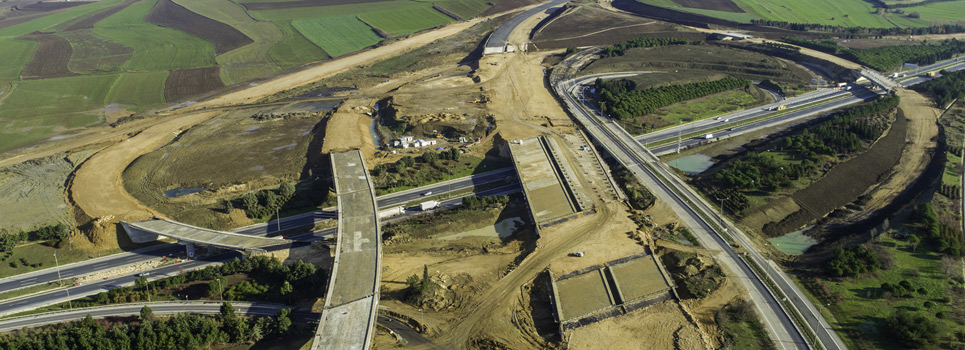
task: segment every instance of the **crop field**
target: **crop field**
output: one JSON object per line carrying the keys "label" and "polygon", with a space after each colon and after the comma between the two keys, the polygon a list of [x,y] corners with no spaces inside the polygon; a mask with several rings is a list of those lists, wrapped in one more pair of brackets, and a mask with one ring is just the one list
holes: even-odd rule
{"label": "crop field", "polygon": [[359,18],[373,27],[381,30],[391,36],[397,36],[409,34],[425,29],[443,25],[452,21],[453,19],[438,11],[427,4],[422,6],[414,6],[397,9],[360,14]]}
{"label": "crop field", "polygon": [[[87,111],[103,107],[103,103],[112,85],[117,79],[118,75],[101,75],[99,76],[80,76],[35,80],[19,82],[17,86],[0,107],[0,115],[4,121],[15,120],[19,121],[18,125],[40,126],[44,124],[40,116],[50,115],[53,119],[60,119],[64,113],[73,113]],[[73,127],[87,125],[91,120],[85,119],[89,122],[69,122],[63,127]]]}
{"label": "crop field", "polygon": [[614,44],[642,36],[659,37],[673,37],[691,40],[704,39],[706,35],[698,32],[690,31],[672,24],[606,10],[589,6],[583,6],[556,19],[537,33],[534,39],[534,43],[538,48],[543,50],[563,48],[571,46],[602,45]]}
{"label": "crop field", "polygon": [[144,18],[149,14],[156,1],[145,0],[134,4],[96,24],[93,31],[96,35],[134,48],[133,57],[122,66],[123,70],[138,71],[151,71],[212,66],[216,64],[214,46],[210,43],[202,39],[180,31],[145,22]]}
{"label": "crop field", "polygon": [[104,10],[93,13],[84,17],[80,17],[79,20],[74,21],[68,25],[64,29],[64,31],[70,31],[86,29],[93,29],[94,25],[104,19],[122,10],[128,6],[139,0],[127,0],[127,1]]}
{"label": "crop field", "polygon": [[356,51],[375,44],[382,40],[370,27],[353,16],[335,16],[310,19],[304,19],[292,21],[292,25],[304,36],[332,56],[337,56]]}
{"label": "crop field", "polygon": [[919,12],[921,15],[922,19],[933,20],[956,21],[961,21],[965,20],[965,1],[951,1],[947,2],[941,2],[929,4],[928,5],[905,8],[906,13]]}
{"label": "crop field", "polygon": [[384,0],[312,0],[290,1],[286,0],[270,1],[260,1],[252,2],[242,1],[242,6],[249,10],[269,10],[274,9],[297,8],[322,6],[341,5],[348,5],[369,2],[378,2]]}
{"label": "crop field", "polygon": [[168,79],[168,72],[164,71],[158,72],[121,74],[113,85],[105,101],[106,104],[119,104],[131,106],[149,106],[161,104],[165,102],[165,98],[163,86],[166,79]]}
{"label": "crop field", "polygon": [[472,18],[478,16],[492,6],[488,0],[450,0],[432,1],[428,0],[425,2],[430,2],[447,10],[452,12],[465,19]]}
{"label": "crop field", "polygon": [[197,14],[169,0],[158,0],[157,4],[148,14],[145,20],[152,23],[182,31],[203,39],[214,45],[216,54],[221,54],[246,45],[254,41],[236,29],[228,25]]}
{"label": "crop field", "polygon": [[[690,0],[635,0],[648,4],[739,22],[748,22],[752,19],[762,19],[784,21],[795,23],[811,23],[846,26],[851,27],[856,26],[882,28],[895,27],[889,20],[900,26],[928,26],[929,20],[915,20],[899,14],[888,14],[886,19],[878,15],[871,4],[862,0],[815,0],[807,1],[785,0],[717,0],[709,2],[701,2]],[[940,3],[951,8],[956,6],[954,2]],[[933,18],[960,19],[964,17],[945,18],[937,16]],[[945,16],[952,17],[956,11],[952,11]],[[921,17],[928,18],[924,10]],[[906,9],[909,13],[916,10]],[[959,3],[958,10],[963,11]]]}
{"label": "crop field", "polygon": [[199,68],[172,70],[165,81],[163,93],[165,101],[175,101],[205,93],[224,86],[223,85],[219,75],[220,67],[207,67],[205,68]]}
{"label": "crop field", "polygon": [[90,74],[120,72],[119,67],[132,57],[134,49],[128,46],[119,44],[94,35],[91,30],[62,31],[56,35],[66,39],[70,43],[72,50],[68,67],[71,72],[83,74]]}
{"label": "crop field", "polygon": [[24,40],[31,40],[37,42],[37,46],[30,61],[24,66],[21,76],[24,79],[36,79],[60,77],[74,75],[69,71],[68,66],[72,52],[71,45],[66,39],[52,34],[40,33],[34,33],[17,38]]}
{"label": "crop field", "polygon": [[273,60],[283,68],[290,68],[308,62],[329,58],[329,55],[306,38],[287,22],[275,22],[285,35],[285,39],[272,47],[269,53]]}

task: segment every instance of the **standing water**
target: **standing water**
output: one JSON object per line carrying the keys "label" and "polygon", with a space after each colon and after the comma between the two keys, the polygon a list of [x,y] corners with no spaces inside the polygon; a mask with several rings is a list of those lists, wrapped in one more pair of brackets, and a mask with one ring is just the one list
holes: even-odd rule
{"label": "standing water", "polygon": [[769,239],[769,242],[782,252],[792,255],[798,255],[804,253],[809,248],[818,242],[813,238],[803,233],[814,226],[809,226],[802,229],[786,234],[782,236]]}
{"label": "standing water", "polygon": [[698,174],[706,170],[715,164],[711,157],[699,153],[675,159],[668,162],[668,165],[692,175]]}

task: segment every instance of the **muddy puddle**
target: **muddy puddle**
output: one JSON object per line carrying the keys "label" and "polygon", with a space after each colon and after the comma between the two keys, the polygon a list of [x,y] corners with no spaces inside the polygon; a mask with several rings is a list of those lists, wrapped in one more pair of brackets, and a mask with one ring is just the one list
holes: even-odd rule
{"label": "muddy puddle", "polygon": [[201,192],[207,189],[203,188],[177,188],[170,190],[164,191],[164,195],[169,198],[175,198],[190,194]]}

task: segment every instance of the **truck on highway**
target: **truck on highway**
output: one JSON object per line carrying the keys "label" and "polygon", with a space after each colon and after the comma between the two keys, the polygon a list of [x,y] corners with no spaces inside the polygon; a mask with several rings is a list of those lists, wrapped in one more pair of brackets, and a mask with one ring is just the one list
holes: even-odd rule
{"label": "truck on highway", "polygon": [[781,105],[776,108],[777,111],[781,111],[787,109],[787,106],[785,105]]}
{"label": "truck on highway", "polygon": [[386,218],[401,215],[405,213],[405,208],[401,206],[397,206],[399,207],[390,208],[385,210],[379,211],[379,218]]}
{"label": "truck on highway", "polygon": [[421,211],[425,211],[433,209],[438,207],[440,203],[437,201],[428,201],[420,203],[420,209]]}
{"label": "truck on highway", "polygon": [[707,133],[709,134],[705,134],[703,138],[706,140],[714,139],[712,138],[715,136],[711,133]]}

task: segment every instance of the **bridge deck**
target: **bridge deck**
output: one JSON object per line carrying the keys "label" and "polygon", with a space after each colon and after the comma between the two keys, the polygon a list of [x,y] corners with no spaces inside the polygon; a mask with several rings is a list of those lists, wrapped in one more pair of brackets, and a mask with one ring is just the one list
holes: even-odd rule
{"label": "bridge deck", "polygon": [[331,154],[331,158],[338,201],[338,241],[334,266],[322,318],[317,329],[312,349],[366,349],[370,347],[376,319],[380,276],[380,225],[373,187],[361,154],[358,150]]}
{"label": "bridge deck", "polygon": [[551,150],[545,147],[541,137],[534,137],[521,140],[517,143],[511,143],[510,148],[512,157],[533,217],[538,225],[580,211],[576,207],[567,191],[565,181],[554,165]]}
{"label": "bridge deck", "polygon": [[162,219],[154,219],[138,222],[122,223],[134,240],[136,236],[143,237],[147,236],[158,235],[188,242],[222,248],[240,250],[255,249],[288,243],[291,241],[278,238],[271,238],[245,235],[236,233],[213,230],[194,226],[178,222]]}

